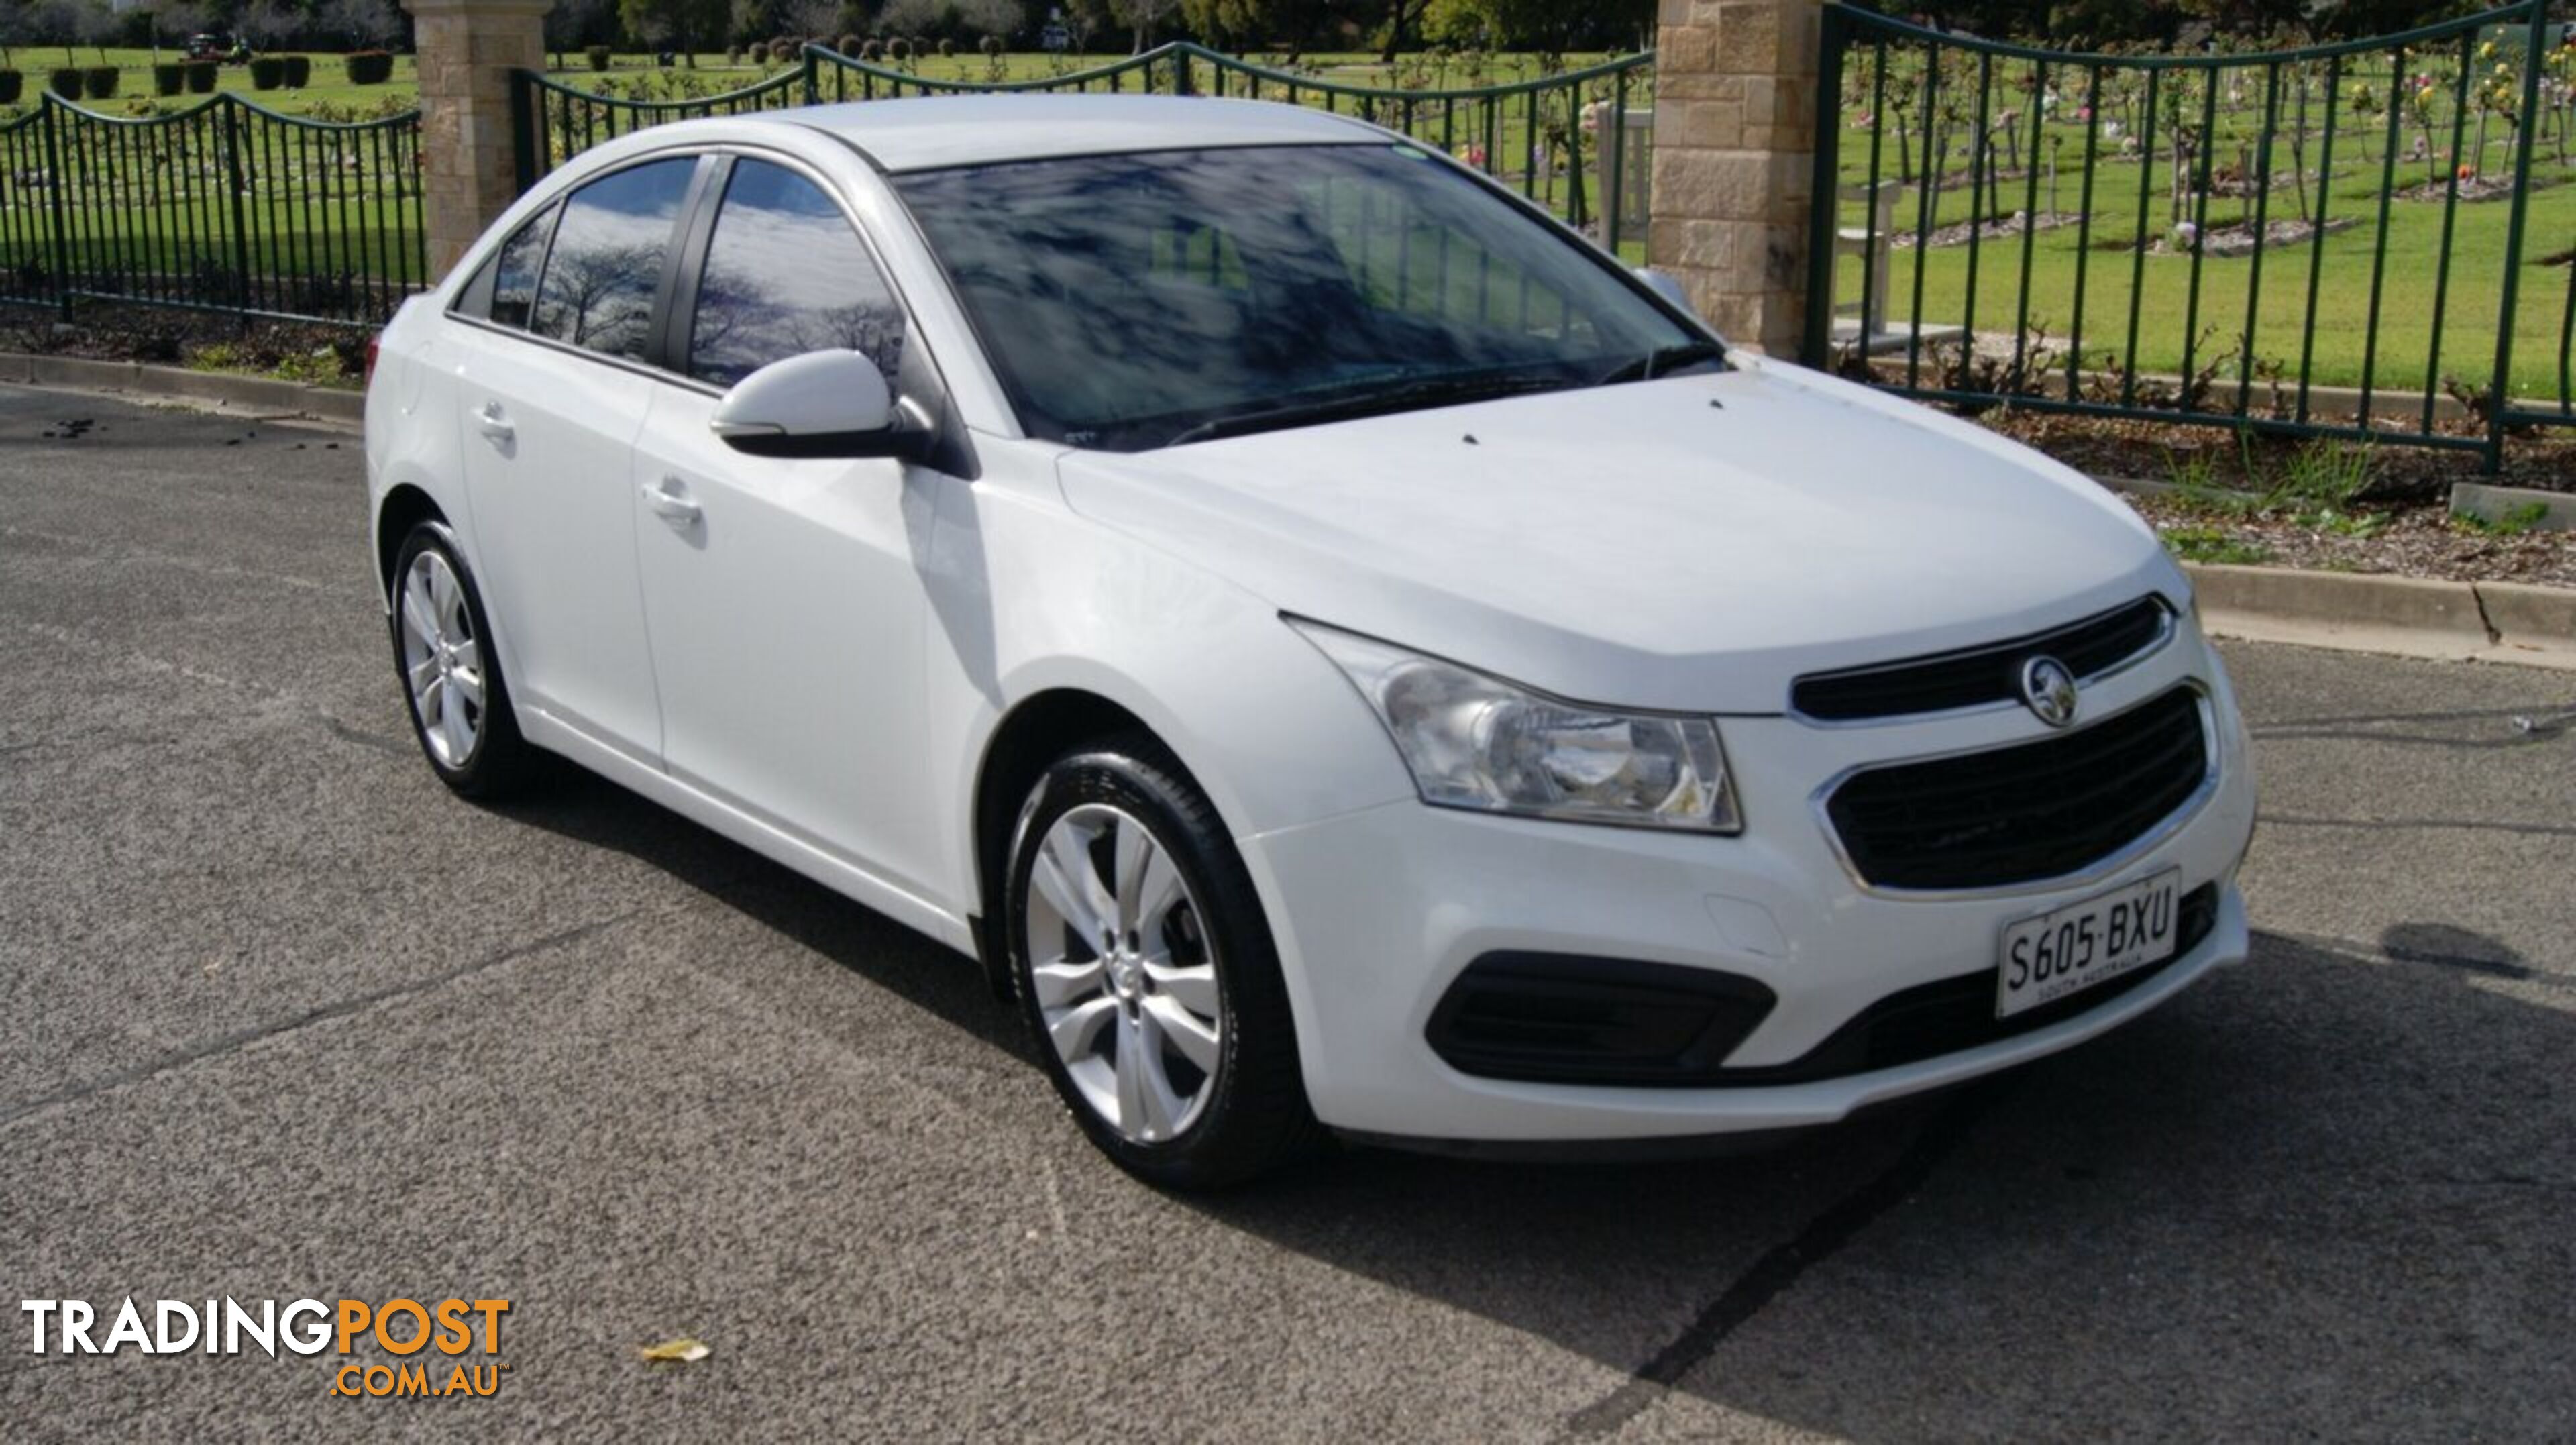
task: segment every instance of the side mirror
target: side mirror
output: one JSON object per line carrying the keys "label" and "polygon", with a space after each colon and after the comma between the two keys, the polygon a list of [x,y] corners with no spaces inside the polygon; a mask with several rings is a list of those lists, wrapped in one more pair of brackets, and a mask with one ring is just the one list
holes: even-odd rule
{"label": "side mirror", "polygon": [[1696,316],[1696,310],[1686,288],[1679,278],[1668,272],[1648,266],[1633,267],[1633,274],[1651,290],[1666,301],[1686,314]]}
{"label": "side mirror", "polygon": [[888,457],[906,454],[918,438],[899,425],[901,417],[885,379],[874,361],[854,350],[827,350],[800,355],[770,364],[743,378],[722,398],[710,421],[711,430],[731,447],[748,455],[802,458]]}

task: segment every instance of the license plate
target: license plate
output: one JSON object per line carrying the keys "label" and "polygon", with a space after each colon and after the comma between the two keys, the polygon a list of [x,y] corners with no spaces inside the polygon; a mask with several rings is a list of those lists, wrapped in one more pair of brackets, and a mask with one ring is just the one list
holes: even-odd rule
{"label": "license plate", "polygon": [[2176,940],[2179,870],[2170,870],[2056,910],[2007,925],[2002,939],[1996,1012],[2000,1019],[2040,1006],[2172,956]]}

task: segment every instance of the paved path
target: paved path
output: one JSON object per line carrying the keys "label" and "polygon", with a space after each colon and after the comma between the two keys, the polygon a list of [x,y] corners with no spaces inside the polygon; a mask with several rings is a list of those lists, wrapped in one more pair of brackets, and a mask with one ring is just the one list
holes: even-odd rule
{"label": "paved path", "polygon": [[[509,1297],[508,1381],[492,1400],[334,1400],[324,1360],[30,1356],[23,1316],[0,1331],[0,1438],[342,1435],[355,1428],[603,1438],[809,1435],[1312,1438],[2238,1436],[2567,1438],[2576,1432],[2576,728],[2517,734],[2511,716],[2576,707],[2576,676],[2251,647],[2230,650],[2256,723],[2268,815],[2249,866],[2258,956],[2122,1033],[2002,1083],[1758,1159],[1610,1169],[1498,1167],[1353,1152],[1265,1190],[1205,1202],[1158,1197],[1092,1156],[967,966],[887,922],[601,783],[573,781],[534,805],[486,812],[445,796],[409,744],[366,571],[355,443],[335,435],[0,388],[0,1287],[17,1297]],[[715,1350],[694,1367],[645,1367],[636,1346],[687,1333]]]}

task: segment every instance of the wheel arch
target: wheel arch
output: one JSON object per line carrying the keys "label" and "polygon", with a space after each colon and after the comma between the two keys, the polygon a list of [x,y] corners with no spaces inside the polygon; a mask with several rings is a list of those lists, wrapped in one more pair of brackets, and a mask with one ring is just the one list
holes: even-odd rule
{"label": "wheel arch", "polygon": [[985,742],[975,776],[969,823],[979,952],[986,976],[997,997],[1008,997],[1012,988],[1000,915],[1011,836],[1023,801],[1049,766],[1072,750],[1128,733],[1151,739],[1186,783],[1208,799],[1221,821],[1226,820],[1226,804],[1206,787],[1174,741],[1137,712],[1102,693],[1078,685],[1057,685],[1040,690],[1014,704],[997,722]]}
{"label": "wheel arch", "polygon": [[391,608],[395,570],[403,543],[414,528],[426,520],[451,524],[443,511],[424,489],[406,481],[391,488],[376,509],[375,544],[380,592]]}

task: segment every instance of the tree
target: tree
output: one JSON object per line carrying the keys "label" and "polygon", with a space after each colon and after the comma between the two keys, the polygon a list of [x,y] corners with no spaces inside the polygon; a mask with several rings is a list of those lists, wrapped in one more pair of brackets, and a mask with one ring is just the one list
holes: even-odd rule
{"label": "tree", "polygon": [[953,8],[959,26],[976,35],[988,35],[1007,40],[1022,28],[1026,12],[1019,0],[959,0]]}
{"label": "tree", "polygon": [[722,37],[730,14],[729,0],[618,0],[621,25],[641,44],[656,49],[673,48],[682,52],[692,67],[699,42]]}
{"label": "tree", "polygon": [[[1601,0],[1597,3],[1570,5],[1557,0],[1429,0],[1418,21],[1423,35],[1454,43],[1498,50],[1530,49],[1557,54],[1594,47],[1625,49],[1652,43],[1649,36],[1656,19],[1654,0]],[[1390,15],[1390,35],[1397,18]]]}
{"label": "tree", "polygon": [[835,35],[843,7],[840,0],[778,0],[775,17],[775,24],[787,34],[808,39],[820,37],[827,43]]}
{"label": "tree", "polygon": [[897,35],[907,37],[919,36],[941,28],[945,22],[950,7],[945,0],[888,0],[877,20],[879,28]]}
{"label": "tree", "polygon": [[280,0],[252,0],[234,20],[233,27],[255,51],[267,51],[282,46],[302,25],[303,17]]}
{"label": "tree", "polygon": [[118,34],[124,23],[123,17],[111,8],[106,0],[84,0],[73,7],[73,22],[77,38],[95,48],[98,64],[107,65],[106,47]]}
{"label": "tree", "polygon": [[1418,24],[1424,10],[1424,0],[1387,0],[1387,15],[1382,34],[1379,57],[1381,63],[1392,64],[1395,59],[1408,28]]}
{"label": "tree", "polygon": [[1133,37],[1131,53],[1140,54],[1147,49],[1155,32],[1178,12],[1179,0],[1111,0],[1110,11],[1116,22],[1129,28]]}
{"label": "tree", "polygon": [[562,68],[565,52],[576,47],[605,40],[614,23],[612,0],[558,0],[543,19],[546,44],[555,55],[557,68]]}
{"label": "tree", "polygon": [[[315,18],[321,29],[355,48],[378,48],[388,46],[401,37],[402,21],[389,0],[326,0],[316,11]],[[558,9],[564,8],[564,0],[559,0]]]}

